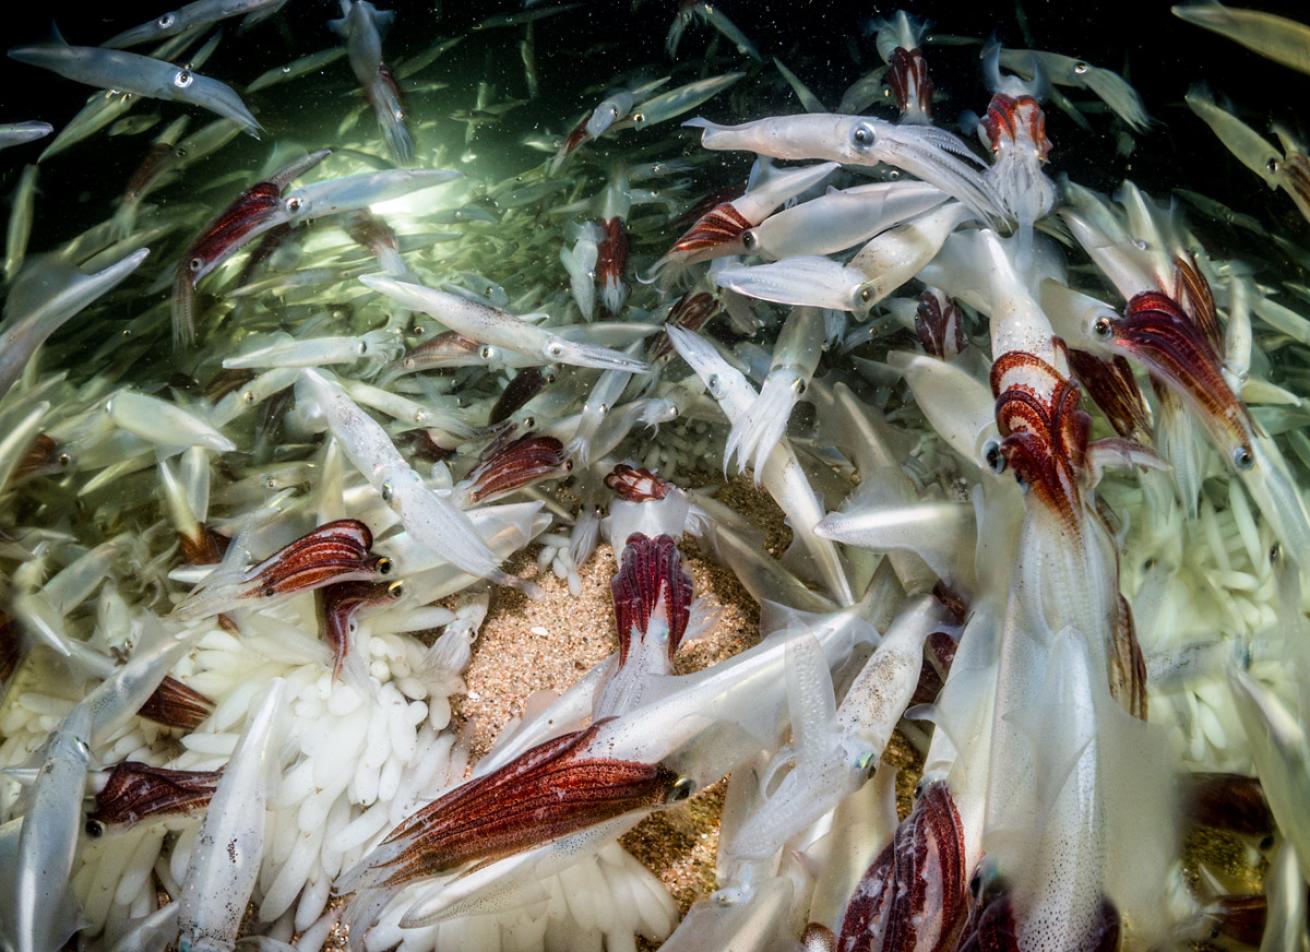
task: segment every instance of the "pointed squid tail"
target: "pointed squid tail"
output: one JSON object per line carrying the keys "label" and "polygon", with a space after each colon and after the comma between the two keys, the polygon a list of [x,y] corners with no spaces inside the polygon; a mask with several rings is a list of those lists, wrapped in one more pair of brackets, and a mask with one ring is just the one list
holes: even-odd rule
{"label": "pointed squid tail", "polygon": [[730,456],[733,449],[737,448],[739,465],[743,471],[748,465],[753,469],[755,484],[760,484],[764,464],[785,433],[790,416],[803,389],[803,381],[795,370],[783,369],[768,375],[757,398],[733,426],[725,452]]}

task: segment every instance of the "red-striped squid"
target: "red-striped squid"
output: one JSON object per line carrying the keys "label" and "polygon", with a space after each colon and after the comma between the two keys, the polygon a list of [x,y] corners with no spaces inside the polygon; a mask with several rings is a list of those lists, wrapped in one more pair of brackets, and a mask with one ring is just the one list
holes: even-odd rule
{"label": "red-striped squid", "polygon": [[[1081,347],[1106,356],[1121,356],[1147,370],[1167,398],[1178,402],[1241,481],[1291,557],[1305,570],[1310,554],[1310,514],[1276,443],[1262,432],[1233,386],[1238,382],[1226,365],[1233,360],[1244,367],[1250,355],[1227,355],[1234,324],[1222,329],[1208,282],[1189,254],[1184,252],[1137,190],[1126,186],[1123,195],[1129,225],[1112,234],[1118,221],[1089,207],[1086,214],[1066,209],[1061,215],[1092,260],[1128,303],[1122,313],[1101,303],[1069,310],[1062,319],[1062,332]],[[1176,468],[1179,464],[1175,454],[1169,454]],[[1195,498],[1189,488],[1184,501]],[[1249,334],[1243,339],[1249,351]]]}
{"label": "red-striped squid", "polygon": [[316,166],[331,153],[326,148],[289,164],[267,179],[246,189],[215,219],[202,232],[183,255],[174,279],[172,304],[174,345],[189,344],[194,338],[194,300],[196,285],[244,246],[288,219],[280,196],[291,182]]}

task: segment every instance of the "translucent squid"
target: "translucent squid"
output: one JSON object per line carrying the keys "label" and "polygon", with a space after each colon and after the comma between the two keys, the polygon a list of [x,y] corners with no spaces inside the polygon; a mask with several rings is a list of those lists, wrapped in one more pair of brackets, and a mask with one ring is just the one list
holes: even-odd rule
{"label": "translucent squid", "polygon": [[100,45],[113,49],[120,49],[155,41],[186,32],[201,30],[225,19],[244,16],[243,27],[248,27],[272,16],[285,4],[286,0],[195,0],[175,10],[165,12],[153,20],[117,34]]}
{"label": "translucent squid", "polygon": [[406,124],[406,113],[401,99],[399,87],[388,66],[383,62],[381,48],[382,34],[396,16],[394,11],[380,11],[368,0],[341,0],[342,18],[331,22],[331,28],[346,39],[350,64],[374,112],[392,158],[400,165],[409,165],[414,159],[414,142]]}
{"label": "translucent squid", "polygon": [[164,61],[133,53],[96,47],[70,46],[57,34],[54,42],[16,47],[9,51],[10,58],[55,72],[75,82],[145,97],[184,102],[207,109],[236,122],[256,139],[262,128],[235,92],[226,84]]}
{"label": "translucent squid", "polygon": [[[794,546],[805,553],[811,561],[811,568],[822,580],[829,593],[845,606],[856,601],[834,545],[815,534],[814,528],[823,517],[823,508],[786,437],[779,440],[765,461],[760,481],[786,514],[795,534]],[[731,423],[736,423],[747,412],[758,395],[744,375],[727,363],[709,341],[680,328],[668,327],[667,332],[675,348],[702,380]]]}
{"label": "translucent squid", "polygon": [[[379,275],[365,275],[360,278],[362,283],[411,309],[423,311],[438,319],[452,331],[491,346],[528,357],[541,364],[560,363],[577,366],[643,372],[648,369],[644,362],[611,349],[578,341],[567,335],[571,329],[548,330],[536,326],[521,318],[449,293]],[[585,333],[597,325],[577,325],[576,330]]]}
{"label": "translucent squid", "polygon": [[725,459],[737,454],[739,472],[752,467],[757,481],[762,477],[765,462],[784,433],[792,410],[804,394],[817,368],[825,343],[825,324],[822,314],[814,308],[794,307],[783,326],[774,349],[770,368],[756,399],[733,425],[724,448]]}
{"label": "translucent squid", "polygon": [[907,172],[953,196],[981,218],[1005,218],[1003,203],[979,170],[972,166],[982,164],[963,142],[949,132],[929,126],[899,126],[875,118],[832,114],[812,114],[767,118],[729,127],[701,119],[692,119],[683,125],[703,129],[702,146],[714,150],[746,150],[770,157],[789,160],[815,159],[867,166],[885,163]]}

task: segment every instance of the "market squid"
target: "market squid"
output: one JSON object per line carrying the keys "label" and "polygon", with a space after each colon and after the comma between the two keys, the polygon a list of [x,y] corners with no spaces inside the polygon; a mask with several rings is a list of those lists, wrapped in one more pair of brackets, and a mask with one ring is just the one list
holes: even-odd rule
{"label": "market squid", "polygon": [[724,448],[725,458],[737,453],[739,470],[753,469],[757,481],[762,477],[764,463],[784,433],[792,411],[805,392],[817,368],[824,346],[824,322],[819,312],[812,308],[798,307],[792,309],[781,330],[768,373],[755,400],[750,407],[734,424]]}
{"label": "market squid", "polygon": [[909,173],[951,195],[984,220],[1005,218],[1003,202],[976,166],[981,163],[954,134],[931,126],[899,126],[876,118],[830,114],[808,114],[796,116],[769,118],[727,127],[704,119],[691,119],[683,125],[702,129],[702,146],[714,150],[744,150],[779,159],[813,159],[868,166],[885,163]]}
{"label": "market squid", "polygon": [[200,281],[248,243],[284,222],[281,194],[292,181],[317,165],[331,153],[325,148],[289,164],[267,179],[246,189],[215,219],[210,223],[187,249],[178,267],[173,284],[173,330],[175,346],[189,344],[195,337],[195,290]]}

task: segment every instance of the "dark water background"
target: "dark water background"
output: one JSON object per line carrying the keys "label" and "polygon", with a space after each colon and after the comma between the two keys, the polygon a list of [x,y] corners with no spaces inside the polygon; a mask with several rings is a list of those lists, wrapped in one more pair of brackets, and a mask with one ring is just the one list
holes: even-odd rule
{"label": "dark water background", "polygon": [[[1160,0],[1125,3],[1006,2],[877,4],[784,0],[728,0],[720,5],[757,45],[766,62],[754,67],[723,42],[715,60],[705,61],[714,32],[697,23],[684,34],[679,60],[709,75],[737,67],[768,72],[769,84],[757,83],[750,115],[735,115],[726,96],[713,100],[697,113],[730,122],[802,110],[794,96],[776,83],[770,56],[777,55],[832,109],[849,83],[879,64],[868,23],[901,7],[934,23],[934,32],[983,38],[994,33],[1009,47],[1032,45],[1126,72],[1156,122],[1127,157],[1118,153],[1107,115],[1091,115],[1092,132],[1084,132],[1053,106],[1048,106],[1048,133],[1054,145],[1050,169],[1093,187],[1111,191],[1126,176],[1158,196],[1180,186],[1212,196],[1292,238],[1306,239],[1306,225],[1288,201],[1238,164],[1182,101],[1191,82],[1205,80],[1220,98],[1230,97],[1242,119],[1263,132],[1275,120],[1300,133],[1310,132],[1310,78],[1269,62],[1235,44],[1176,19]],[[560,133],[603,96],[609,81],[643,67],[654,77],[668,69],[663,42],[677,3],[649,0],[638,5],[596,0],[534,25],[542,96],[475,140],[477,172],[493,179],[537,165],[544,156],[516,144],[531,130]],[[43,163],[32,249],[40,250],[111,214],[113,201],[159,127],[139,136],[95,137]],[[471,108],[480,79],[497,84],[500,97],[527,98],[518,47],[522,26],[476,32],[416,78],[449,83],[449,88],[410,101],[411,113],[442,119],[437,135],[459,156],[465,127],[447,117],[456,110]],[[326,23],[339,14],[336,2],[291,0],[281,14],[244,35],[229,32],[203,72],[240,88],[265,70],[339,42]],[[350,68],[342,58],[317,77],[298,80],[251,99],[271,137],[294,138],[310,149],[332,144],[337,122],[357,100]],[[6,47],[45,38],[54,19],[71,44],[93,44],[164,11],[160,3],[51,1],[6,4],[0,34]],[[494,13],[519,11],[520,3],[379,1],[379,7],[397,10],[397,25],[383,46],[392,63],[422,50],[442,37],[459,35]],[[0,122],[40,118],[60,127],[81,107],[91,90],[5,58],[0,63]],[[963,110],[981,111],[989,98],[979,71],[977,46],[930,46],[927,50],[937,89],[949,98],[937,106],[939,121],[951,125]],[[261,165],[269,146],[243,136],[194,175],[218,175]],[[45,147],[40,142],[0,153],[0,196],[10,191],[20,169]],[[1310,4],[1285,0],[1261,0],[1261,8],[1310,21]],[[158,109],[168,121],[185,106],[143,103],[132,114]],[[616,155],[647,140],[629,136],[608,146]],[[206,199],[219,208],[236,185]],[[742,157],[722,156],[734,179]],[[196,110],[189,132],[213,118]],[[1251,243],[1257,255],[1260,241],[1234,233],[1231,241]],[[1089,100],[1092,94],[1074,91],[1074,99]],[[674,84],[696,76],[680,73]],[[686,150],[698,148],[687,134]],[[372,117],[360,121],[371,132]]]}

